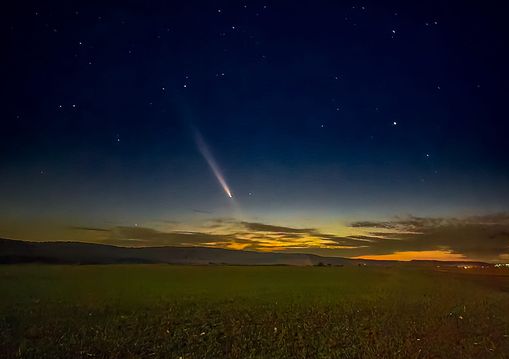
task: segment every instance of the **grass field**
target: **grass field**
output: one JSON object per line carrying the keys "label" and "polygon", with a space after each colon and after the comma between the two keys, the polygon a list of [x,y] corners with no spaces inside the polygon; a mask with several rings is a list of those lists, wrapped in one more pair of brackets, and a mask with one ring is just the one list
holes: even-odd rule
{"label": "grass field", "polygon": [[0,358],[477,358],[509,358],[509,276],[448,273],[431,270],[361,267],[252,267],[143,265],[76,266],[23,265],[19,266],[0,266]]}

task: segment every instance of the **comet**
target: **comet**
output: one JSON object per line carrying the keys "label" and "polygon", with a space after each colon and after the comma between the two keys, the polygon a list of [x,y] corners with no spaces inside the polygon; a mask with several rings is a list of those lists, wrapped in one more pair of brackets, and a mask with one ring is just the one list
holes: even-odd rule
{"label": "comet", "polygon": [[198,149],[200,153],[203,157],[209,166],[214,175],[217,179],[220,185],[226,194],[230,198],[234,198],[231,191],[217,163],[208,147],[200,134],[197,131],[195,134],[195,138]]}

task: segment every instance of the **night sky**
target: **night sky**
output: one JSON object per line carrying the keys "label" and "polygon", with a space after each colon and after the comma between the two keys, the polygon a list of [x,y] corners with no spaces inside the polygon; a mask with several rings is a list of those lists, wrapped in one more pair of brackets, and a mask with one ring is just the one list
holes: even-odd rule
{"label": "night sky", "polygon": [[16,239],[81,241],[131,246],[192,245],[268,251],[273,250],[356,257],[409,259],[413,258],[509,260],[509,39],[508,6],[497,2],[391,1],[235,1],[132,1],[126,2],[48,1],[11,3],[2,13],[2,89],[0,159],[0,237]]}

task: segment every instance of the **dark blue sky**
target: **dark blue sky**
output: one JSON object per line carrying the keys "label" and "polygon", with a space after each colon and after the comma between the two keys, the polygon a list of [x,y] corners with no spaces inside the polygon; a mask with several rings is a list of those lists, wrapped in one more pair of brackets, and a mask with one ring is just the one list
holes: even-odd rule
{"label": "dark blue sky", "polygon": [[[205,217],[234,217],[294,226],[333,227],[333,223],[411,215],[440,217],[482,215],[509,210],[508,109],[508,44],[507,6],[495,2],[321,1],[297,2],[143,1],[120,2],[51,1],[14,3],[2,13],[3,41],[2,140],[0,144],[0,207],[6,235],[25,237],[17,228],[24,223],[52,222],[56,225],[154,225],[159,221],[172,221],[193,227]],[[233,193],[235,204],[224,193],[194,141],[196,131],[200,131]]]}

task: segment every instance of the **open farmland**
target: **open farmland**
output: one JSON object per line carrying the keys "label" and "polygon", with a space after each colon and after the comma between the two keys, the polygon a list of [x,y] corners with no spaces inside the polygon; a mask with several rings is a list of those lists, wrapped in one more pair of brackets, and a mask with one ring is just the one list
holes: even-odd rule
{"label": "open farmland", "polygon": [[509,358],[509,276],[502,270],[485,274],[481,271],[441,272],[431,269],[356,267],[214,266],[128,265],[78,266],[50,265],[14,265],[0,267],[0,357],[6,358]]}

